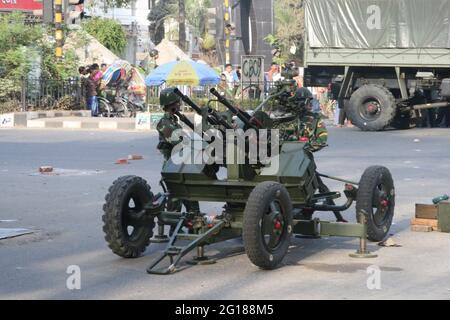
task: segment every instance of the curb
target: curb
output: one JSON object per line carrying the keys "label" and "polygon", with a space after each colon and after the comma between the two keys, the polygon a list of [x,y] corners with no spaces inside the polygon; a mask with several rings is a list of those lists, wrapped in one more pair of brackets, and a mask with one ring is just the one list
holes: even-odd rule
{"label": "curb", "polygon": [[28,120],[26,127],[29,128],[48,128],[71,129],[85,129],[112,130],[135,130],[144,131],[155,130],[151,128],[147,129],[137,129],[134,121],[130,122],[106,121],[89,122],[81,120],[65,120],[57,121],[35,120]]}
{"label": "curb", "polygon": [[0,114],[1,121],[0,122],[0,127],[28,127],[28,120],[41,119],[64,117],[90,117],[91,115],[90,111],[86,110],[76,110],[74,111],[39,111],[23,112],[19,112],[4,114]]}
{"label": "curb", "polygon": [[[90,111],[59,111],[37,112],[23,112],[4,114],[0,114],[0,128],[21,128],[44,129],[78,129],[101,130],[107,130],[146,131],[152,131],[156,130],[156,125],[164,114],[160,112],[152,113],[141,113],[137,114],[136,118],[113,118],[91,117]],[[192,121],[194,121],[194,113],[184,113]]]}

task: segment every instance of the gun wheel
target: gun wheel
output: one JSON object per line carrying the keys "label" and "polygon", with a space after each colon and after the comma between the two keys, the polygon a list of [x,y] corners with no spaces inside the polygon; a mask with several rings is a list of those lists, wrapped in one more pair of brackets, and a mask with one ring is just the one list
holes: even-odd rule
{"label": "gun wheel", "polygon": [[250,194],[244,211],[243,226],[243,238],[245,250],[252,263],[263,269],[275,269],[286,255],[292,234],[292,205],[289,194],[284,186],[275,182],[262,182],[256,186]]}
{"label": "gun wheel", "polygon": [[109,248],[116,254],[125,258],[135,258],[141,255],[149,244],[153,233],[153,229],[155,225],[154,218],[149,218],[141,214],[146,204],[153,200],[153,195],[147,182],[142,178],[135,176],[124,176],[117,179],[109,189],[109,193],[105,197],[106,202],[103,207],[104,213],[102,219],[104,223],[103,229]]}
{"label": "gun wheel", "polygon": [[372,241],[382,241],[388,233],[393,219],[395,203],[395,191],[392,177],[388,169],[382,166],[371,166],[365,170],[360,180],[356,202],[356,209],[357,219],[359,214],[364,214],[366,218],[368,239]]}

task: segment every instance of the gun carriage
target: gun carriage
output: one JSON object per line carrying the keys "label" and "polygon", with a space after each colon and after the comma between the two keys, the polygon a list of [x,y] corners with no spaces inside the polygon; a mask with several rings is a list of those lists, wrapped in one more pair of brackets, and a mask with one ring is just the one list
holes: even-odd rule
{"label": "gun carriage", "polygon": [[[224,116],[209,106],[199,107],[189,98],[176,89],[176,94],[197,113],[202,116],[201,136],[208,137],[208,142],[202,141],[200,149],[192,146],[192,153],[202,152],[211,142],[211,128],[220,133],[223,145],[232,146],[244,153],[244,163],[229,160],[240,152],[226,153],[221,161],[210,163],[176,163],[170,158],[162,168],[160,183],[163,191],[154,195],[144,178],[134,176],[119,177],[110,188],[106,200],[103,217],[105,238],[114,253],[125,258],[134,258],[140,256],[151,242],[167,242],[166,248],[148,267],[147,272],[154,274],[169,274],[179,270],[180,259],[196,248],[198,253],[190,263],[205,264],[213,262],[204,255],[204,246],[242,236],[246,254],[252,263],[263,269],[275,269],[286,255],[293,234],[312,237],[329,236],[358,237],[360,245],[353,257],[374,257],[367,251],[366,240],[381,241],[388,233],[394,213],[395,195],[393,180],[388,169],[379,165],[367,168],[358,182],[338,178],[319,173],[312,153],[325,146],[298,138],[297,134],[302,124],[300,120],[310,97],[300,96],[292,79],[287,75],[288,80],[279,83],[267,99],[250,114],[234,106],[214,89],[210,92],[230,111]],[[223,211],[214,217],[197,210],[173,210],[170,203],[174,200],[224,203]],[[268,163],[258,160],[251,163],[249,155],[252,144],[258,144],[262,138],[267,141]],[[345,203],[338,205],[334,201],[342,196],[341,192],[329,190],[322,179],[333,179],[344,183]],[[249,138],[239,146],[237,135],[228,135],[237,128],[245,130],[253,129],[256,133],[256,141]],[[347,223],[341,213],[349,208],[356,201],[356,223]],[[323,221],[312,216],[319,211],[330,211],[335,214],[337,222]],[[261,129],[279,129],[279,136],[275,144],[270,133],[264,136]],[[187,118],[179,112],[179,119],[184,122],[190,131],[198,128]],[[226,178],[220,180],[216,174],[220,168],[226,173]],[[278,166],[271,166],[277,156]],[[266,106],[272,101],[272,109]]]}

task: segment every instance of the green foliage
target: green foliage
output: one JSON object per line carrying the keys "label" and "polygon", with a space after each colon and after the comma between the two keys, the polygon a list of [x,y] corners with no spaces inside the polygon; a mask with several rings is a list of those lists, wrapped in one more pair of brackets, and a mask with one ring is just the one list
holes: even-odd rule
{"label": "green foliage", "polygon": [[[168,0],[164,1],[160,1],[153,7],[148,16],[148,20],[150,21],[150,26],[151,38],[156,45],[163,39],[165,31],[164,28],[164,20],[171,17],[180,22],[179,17],[185,16],[187,22],[194,30],[197,35],[203,35],[207,30],[207,8],[211,6],[211,0]],[[180,1],[185,3],[185,13],[180,12]]]}
{"label": "green foliage", "polygon": [[216,47],[216,39],[211,34],[205,33],[203,42],[202,47],[203,50],[208,51],[214,50]]}
{"label": "green foliage", "polygon": [[127,41],[126,34],[119,22],[113,19],[95,17],[84,22],[82,26],[85,31],[94,37],[103,45],[110,50],[116,54],[120,55],[123,51],[127,45]]}
{"label": "green foliage", "polygon": [[112,8],[122,8],[129,7],[131,3],[131,0],[104,0],[105,3],[107,7]]}
{"label": "green foliage", "polygon": [[23,79],[27,78],[32,67],[35,67],[37,63],[41,62],[41,77],[52,79],[63,80],[77,75],[77,58],[73,51],[65,51],[64,63],[57,63],[54,52],[54,41],[50,41],[53,31],[38,25],[33,25],[25,24],[24,15],[18,12],[0,16],[0,112],[6,112],[17,111],[20,107],[19,99],[21,95],[22,89]]}
{"label": "green foliage", "polygon": [[74,76],[78,76],[78,58],[73,49],[68,49],[64,50],[64,59],[63,63],[58,63],[55,61],[54,50],[54,46],[52,42],[48,41],[44,41],[39,49],[39,53],[42,59],[41,77],[48,79],[56,78],[58,79],[65,80],[69,78]]}
{"label": "green foliage", "polygon": [[134,0],[90,0],[89,2],[85,2],[85,4],[84,4],[87,8],[91,9],[95,7],[99,7],[107,9],[110,8],[126,8],[130,7],[131,3]]}
{"label": "green foliage", "polygon": [[[305,28],[304,21],[304,13],[303,0],[279,0],[274,2],[275,18],[275,34],[269,35],[265,38],[266,42],[272,46],[277,47],[281,50],[281,55],[274,60],[278,62],[283,62],[289,59],[295,58],[293,59],[303,60],[304,33]],[[290,54],[289,49],[294,45],[297,49],[295,54]]]}
{"label": "green foliage", "polygon": [[188,22],[195,30],[198,35],[203,35],[207,30],[207,23],[208,19],[207,14],[207,8],[211,6],[211,0],[186,0],[186,17]]}
{"label": "green foliage", "polygon": [[29,26],[24,24],[24,16],[17,12],[11,13],[13,14],[0,16],[0,66],[2,66],[3,72],[3,77],[15,80],[19,79],[25,74],[27,74],[30,68],[30,61],[32,57],[28,51],[27,46],[31,46],[38,47],[42,39],[43,29],[38,26]]}
{"label": "green foliage", "polygon": [[0,52],[4,52],[21,46],[25,46],[39,41],[42,38],[43,28],[37,25],[33,26],[23,24],[25,23],[24,15],[19,12],[13,12],[8,15],[0,15]]}

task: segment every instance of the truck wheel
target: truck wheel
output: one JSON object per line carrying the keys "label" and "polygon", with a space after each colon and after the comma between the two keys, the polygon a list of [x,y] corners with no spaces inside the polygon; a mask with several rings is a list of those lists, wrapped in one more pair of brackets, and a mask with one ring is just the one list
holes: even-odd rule
{"label": "truck wheel", "polygon": [[396,114],[396,103],[393,94],[385,87],[378,85],[368,84],[370,85],[364,85],[358,89],[352,94],[348,108],[349,117],[354,125],[364,131],[379,131],[384,129],[390,125]]}
{"label": "truck wheel", "polygon": [[263,269],[274,269],[282,260],[287,252],[292,234],[292,205],[289,194],[284,186],[276,182],[267,181],[257,185],[250,194],[244,211],[243,226],[243,240],[246,253],[253,264]]}
{"label": "truck wheel", "polygon": [[106,202],[103,207],[104,214],[102,217],[104,224],[103,229],[109,248],[116,254],[125,258],[135,258],[141,255],[149,244],[153,233],[153,229],[155,225],[154,218],[148,218],[144,216],[140,216],[139,212],[143,210],[145,205],[153,200],[153,195],[147,182],[142,178],[135,176],[124,176],[117,179],[109,189],[109,193],[105,197]]}
{"label": "truck wheel", "polygon": [[365,170],[359,183],[356,202],[356,213],[358,222],[358,214],[360,213],[365,215],[367,226],[368,239],[372,241],[382,241],[388,233],[393,219],[395,203],[395,191],[392,177],[388,169],[382,166],[371,166]]}

